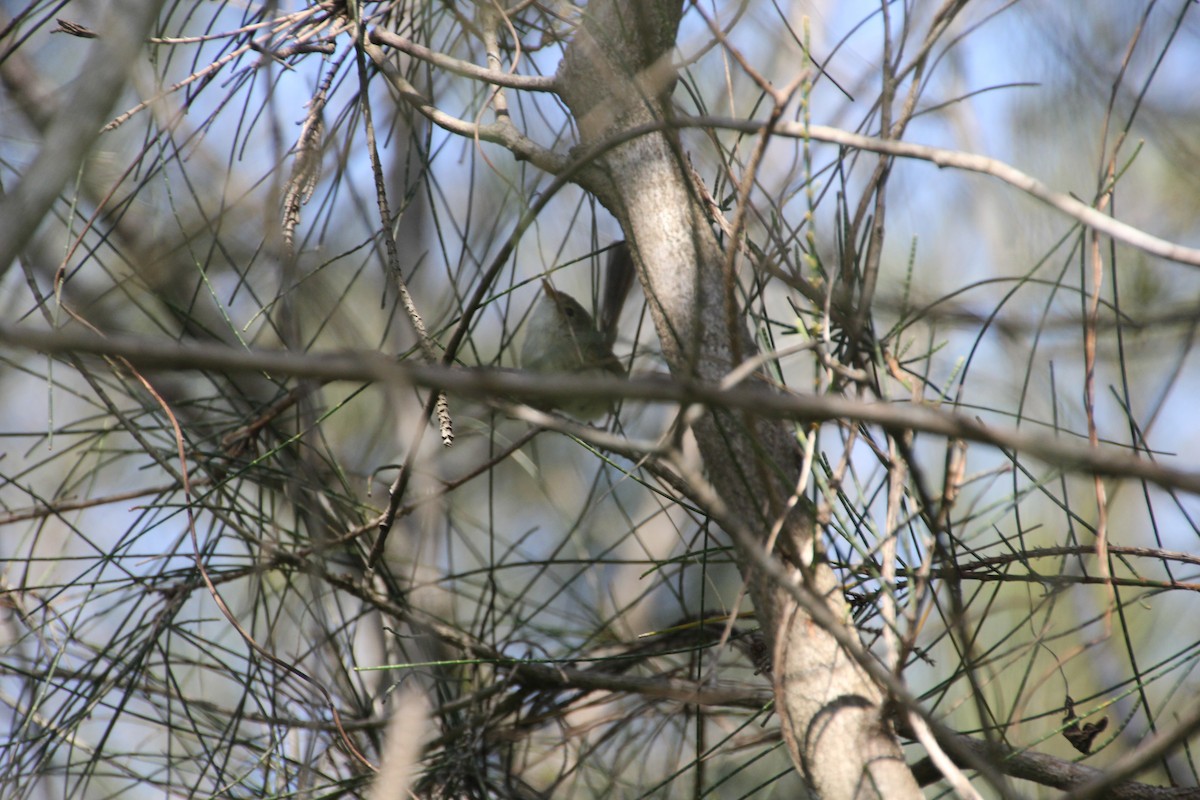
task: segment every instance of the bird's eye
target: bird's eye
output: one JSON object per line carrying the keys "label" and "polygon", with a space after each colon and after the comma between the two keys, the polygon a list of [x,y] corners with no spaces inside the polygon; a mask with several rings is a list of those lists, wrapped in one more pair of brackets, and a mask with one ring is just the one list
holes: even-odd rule
{"label": "bird's eye", "polygon": [[564,308],[564,313],[569,317],[573,317],[575,314],[575,309],[569,306]]}

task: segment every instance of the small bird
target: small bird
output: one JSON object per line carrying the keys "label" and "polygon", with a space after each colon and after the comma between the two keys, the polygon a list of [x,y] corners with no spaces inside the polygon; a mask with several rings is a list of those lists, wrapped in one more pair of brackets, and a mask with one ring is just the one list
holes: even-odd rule
{"label": "small bird", "polygon": [[[606,327],[598,329],[590,313],[576,300],[567,293],[556,290],[543,280],[543,291],[528,320],[525,340],[521,352],[521,364],[524,369],[543,373],[610,374],[625,378],[626,368],[611,350],[616,338],[616,324],[633,279],[633,262],[627,245],[622,241],[612,249],[607,268],[605,302],[600,315]],[[582,420],[594,419],[612,409],[609,399],[580,396],[556,401],[554,408]]]}

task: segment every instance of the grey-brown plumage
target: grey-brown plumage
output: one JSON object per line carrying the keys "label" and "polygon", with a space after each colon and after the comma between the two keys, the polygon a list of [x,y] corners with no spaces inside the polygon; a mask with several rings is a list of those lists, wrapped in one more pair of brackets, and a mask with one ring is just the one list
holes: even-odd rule
{"label": "grey-brown plumage", "polygon": [[[543,280],[543,290],[526,324],[527,330],[521,353],[521,365],[524,369],[545,373],[607,373],[622,377],[626,374],[625,368],[611,350],[616,337],[616,323],[633,280],[633,262],[627,246],[622,242],[610,253],[602,313],[603,327],[597,328],[591,314],[570,295],[556,290]],[[578,397],[559,401],[554,407],[583,420],[596,418],[611,409],[610,401],[600,398]]]}

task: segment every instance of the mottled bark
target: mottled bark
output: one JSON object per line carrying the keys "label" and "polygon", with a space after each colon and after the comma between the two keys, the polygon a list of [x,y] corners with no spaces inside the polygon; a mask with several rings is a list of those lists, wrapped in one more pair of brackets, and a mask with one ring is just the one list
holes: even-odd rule
{"label": "mottled bark", "polygon": [[[776,518],[787,515],[779,547],[797,580],[803,580],[848,627],[852,626],[832,569],[818,559],[801,570],[802,554],[813,552],[814,522],[802,504],[789,514],[785,507],[799,474],[795,443],[783,425],[741,413],[713,411],[699,418],[694,429],[707,472],[728,510],[761,537],[757,543],[734,542],[763,629],[773,642],[775,690],[783,732],[795,763],[818,794],[824,798],[917,797],[922,796],[883,717],[881,693],[828,632],[817,626],[786,592],[755,569],[747,547],[761,545]],[[602,154],[599,170],[590,170],[581,180],[619,220],[633,248],[662,349],[674,375],[716,381],[754,352],[753,340],[736,305],[727,305],[724,256],[691,182],[677,134],[662,130],[638,136]],[[640,126],[655,126],[669,120],[670,60],[682,8],[679,0],[595,0],[586,7],[585,20],[559,69],[560,93],[578,122],[583,149]]]}

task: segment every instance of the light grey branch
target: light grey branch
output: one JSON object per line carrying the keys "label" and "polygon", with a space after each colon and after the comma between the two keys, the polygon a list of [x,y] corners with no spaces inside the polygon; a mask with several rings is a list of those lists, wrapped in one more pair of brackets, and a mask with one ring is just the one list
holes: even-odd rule
{"label": "light grey branch", "polygon": [[489,142],[503,146],[516,158],[529,161],[539,168],[551,174],[557,174],[565,170],[568,164],[567,158],[539,145],[518,131],[509,118],[488,124],[476,124],[453,116],[443,111],[414,87],[388,59],[378,45],[367,42],[364,46],[365,51],[403,100],[432,122],[447,131],[465,137]]}
{"label": "light grey branch", "polygon": [[831,395],[785,394],[755,385],[729,387],[701,381],[654,376],[621,380],[602,376],[537,374],[512,370],[474,369],[400,362],[373,351],[310,354],[257,350],[236,350],[226,346],[196,343],[186,345],[131,336],[101,337],[82,332],[45,332],[0,325],[0,342],[51,354],[90,354],[124,358],[139,368],[267,373],[321,380],[381,381],[435,388],[483,400],[521,397],[530,400],[567,399],[585,394],[600,398],[678,403],[753,412],[762,417],[806,422],[849,421],[878,425],[889,430],[908,430],[972,441],[1031,456],[1062,469],[1110,477],[1146,480],[1166,488],[1200,494],[1200,472],[1179,470],[1111,448],[1093,448],[1085,443],[1053,438],[1044,433],[992,427],[980,421],[926,404],[867,402]]}
{"label": "light grey branch", "polygon": [[528,76],[488,69],[429,49],[389,31],[376,28],[370,31],[369,38],[372,43],[391,47],[432,65],[462,76],[478,80],[497,86],[521,90],[546,92],[555,90],[555,79],[551,76]]}
{"label": "light grey branch", "polygon": [[[1200,267],[1200,250],[1169,242],[1126,223],[1121,222],[1064,193],[1054,191],[1033,177],[999,160],[979,155],[896,140],[885,140],[854,133],[831,127],[815,125],[806,129],[801,123],[781,122],[772,129],[773,135],[810,139],[898,157],[928,161],[940,167],[951,167],[995,177],[1041,201],[1088,227],[1145,252],[1181,263]],[[763,129],[764,122],[718,117],[693,117],[676,120],[677,124],[708,129],[729,129],[758,134]]]}

